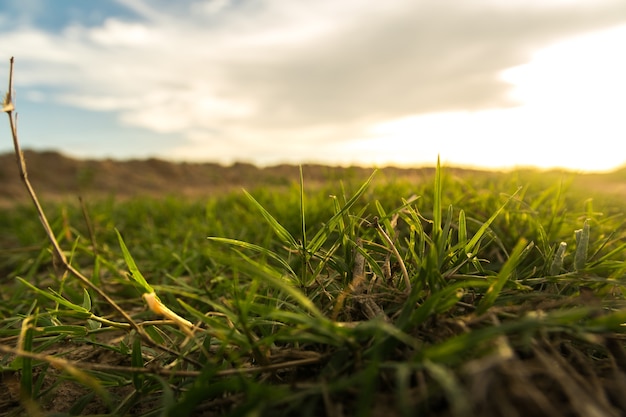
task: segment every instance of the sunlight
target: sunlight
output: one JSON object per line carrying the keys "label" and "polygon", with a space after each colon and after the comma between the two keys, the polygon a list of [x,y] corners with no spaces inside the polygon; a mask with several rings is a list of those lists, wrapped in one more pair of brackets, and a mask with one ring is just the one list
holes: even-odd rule
{"label": "sunlight", "polygon": [[512,97],[523,102],[548,107],[558,104],[561,109],[575,109],[582,106],[588,106],[593,99],[595,106],[600,102],[603,108],[613,108],[623,104],[626,81],[623,76],[626,70],[626,55],[621,52],[626,41],[626,25],[617,28],[579,37],[550,46],[536,53],[530,63],[507,70],[501,75],[504,80],[516,85]]}
{"label": "sunlight", "polygon": [[626,42],[626,25],[621,27],[580,37],[555,44],[536,53],[528,64],[509,69],[502,74],[502,78],[513,86],[510,96],[520,103],[519,107],[472,112],[459,112],[414,116],[379,124],[372,128],[369,136],[358,143],[346,144],[346,152],[357,153],[368,162],[382,165],[392,163],[396,164],[427,163],[439,154],[452,164],[498,168],[517,166],[533,166],[543,168],[559,167],[587,171],[600,171],[612,169],[624,164],[626,152],[626,126],[622,114],[626,104],[626,55],[618,53]]}

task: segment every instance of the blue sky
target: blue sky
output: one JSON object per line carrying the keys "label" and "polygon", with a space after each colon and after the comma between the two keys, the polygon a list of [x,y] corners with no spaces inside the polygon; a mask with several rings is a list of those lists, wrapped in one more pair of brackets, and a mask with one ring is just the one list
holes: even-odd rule
{"label": "blue sky", "polygon": [[[517,166],[564,167],[580,170],[607,170],[626,164],[626,53],[626,5],[623,0],[391,0],[387,2],[262,0],[214,1],[114,0],[87,1],[75,0],[0,0],[0,89],[6,85],[9,57],[15,56],[15,85],[21,142],[24,148],[55,149],[72,156],[90,158],[140,158],[154,156],[172,160],[232,162],[245,161],[261,165],[309,162],[370,165],[432,165],[439,154],[446,164],[498,168]],[[0,130],[0,151],[10,151],[7,122]]]}

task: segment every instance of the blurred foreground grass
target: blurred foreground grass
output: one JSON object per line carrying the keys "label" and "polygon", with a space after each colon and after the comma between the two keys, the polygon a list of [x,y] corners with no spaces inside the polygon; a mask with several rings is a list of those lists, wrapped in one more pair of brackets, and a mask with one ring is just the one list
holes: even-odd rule
{"label": "blurred foreground grass", "polygon": [[[568,174],[519,171],[506,174],[456,175],[440,169],[430,179],[417,182],[376,177],[334,181],[312,187],[298,183],[192,199],[171,197],[117,201],[113,198],[46,206],[53,230],[71,263],[119,304],[151,337],[149,345],[104,302],[56,265],[35,212],[28,206],[3,208],[0,217],[0,370],[1,374],[0,415],[330,415],[414,415],[419,412],[445,416],[550,415],[620,415],[625,412],[626,372],[624,291],[626,234],[621,197],[572,186]],[[166,306],[195,325],[191,331],[146,309],[142,296],[148,289],[142,276]]]}

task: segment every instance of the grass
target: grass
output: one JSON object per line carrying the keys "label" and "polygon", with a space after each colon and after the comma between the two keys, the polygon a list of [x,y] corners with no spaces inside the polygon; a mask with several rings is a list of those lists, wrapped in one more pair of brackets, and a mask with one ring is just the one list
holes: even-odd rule
{"label": "grass", "polygon": [[[186,201],[176,198],[91,201],[44,205],[41,212],[22,206],[1,209],[0,310],[0,412],[1,416],[122,415],[163,416],[196,415],[407,416],[419,413],[446,416],[551,415],[618,416],[626,410],[623,395],[626,384],[624,285],[626,244],[621,201],[606,195],[590,200],[584,191],[568,188],[566,175],[522,171],[473,177],[453,176],[438,165],[432,180],[416,183],[373,176],[308,188],[302,179],[286,189],[261,185],[248,191]],[[45,229],[34,228],[41,213],[50,223]]]}
{"label": "grass", "polygon": [[[4,209],[2,304],[0,332],[3,376],[19,381],[18,395],[5,415],[88,414],[111,415],[375,415],[379,412],[411,416],[418,410],[445,415],[497,415],[527,394],[525,407],[547,413],[561,408],[549,403],[581,401],[577,378],[612,379],[616,387],[623,387],[620,357],[626,315],[623,311],[624,233],[618,204],[607,198],[599,209],[582,195],[556,186],[550,190],[537,178],[495,174],[477,183],[470,178],[454,178],[439,168],[432,182],[418,183],[377,181],[375,176],[358,184],[329,185],[309,190],[302,183],[278,194],[268,187],[188,202],[177,199],[88,202],[47,206],[52,228],[70,263],[110,296],[152,340],[148,342],[105,301],[62,269],[54,269],[52,251],[44,233],[33,232],[34,215],[26,208]],[[142,295],[152,291],[177,315],[195,323],[191,330],[144,307]],[[614,414],[621,407],[609,388],[596,381],[603,394],[598,398],[588,395],[584,406]],[[513,381],[525,387],[494,399],[487,389]],[[536,386],[539,375],[557,382],[544,392]],[[53,400],[73,386],[64,409]],[[575,359],[586,363],[584,372],[570,362]],[[542,359],[557,368],[535,368]]]}

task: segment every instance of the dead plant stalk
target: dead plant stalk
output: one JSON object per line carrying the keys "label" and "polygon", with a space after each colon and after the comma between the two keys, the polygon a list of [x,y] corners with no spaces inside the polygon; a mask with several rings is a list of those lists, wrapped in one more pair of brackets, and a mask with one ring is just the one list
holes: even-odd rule
{"label": "dead plant stalk", "polygon": [[13,79],[14,57],[10,57],[9,81],[8,90],[4,98],[3,105],[3,112],[7,113],[9,120],[10,128],[20,176],[35,207],[42,225],[53,249],[53,259],[60,264],[59,266],[73,275],[84,285],[94,291],[128,322],[131,327],[140,335],[145,342],[166,352],[178,355],[178,353],[153,341],[150,337],[131,317],[131,316],[100,288],[91,282],[91,280],[75,268],[69,263],[52,230],[42,207],[36,193],[29,180],[25,159],[19,143],[17,128],[17,114],[14,114],[15,108],[13,100]]}

